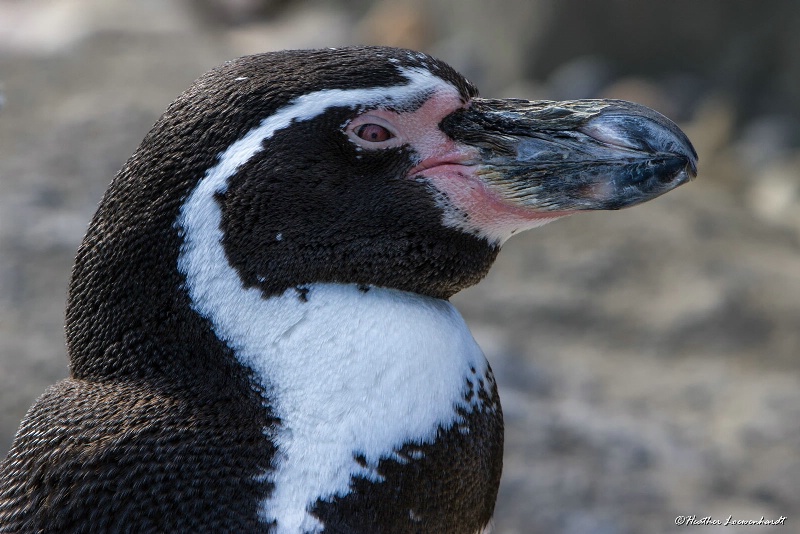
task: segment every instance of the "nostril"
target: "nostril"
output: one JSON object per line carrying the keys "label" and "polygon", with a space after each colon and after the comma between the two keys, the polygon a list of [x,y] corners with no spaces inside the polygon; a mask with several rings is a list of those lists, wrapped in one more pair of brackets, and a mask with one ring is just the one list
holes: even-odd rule
{"label": "nostril", "polygon": [[641,150],[646,147],[638,137],[631,136],[631,131],[642,131],[641,125],[632,130],[630,117],[626,117],[615,115],[602,115],[591,120],[579,129],[580,132],[590,137],[603,144],[625,149],[637,150]]}

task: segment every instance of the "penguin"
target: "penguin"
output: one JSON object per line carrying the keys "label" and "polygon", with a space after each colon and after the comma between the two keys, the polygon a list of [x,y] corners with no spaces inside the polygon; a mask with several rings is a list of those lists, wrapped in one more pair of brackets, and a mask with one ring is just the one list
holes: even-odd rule
{"label": "penguin", "polygon": [[694,178],[698,156],[679,127],[650,108],[619,100],[540,101],[483,99],[469,81],[444,62],[418,52],[380,46],[264,53],[232,60],[206,73],[168,107],[108,187],[77,253],[68,292],[65,329],[71,376],[46,390],[29,410],[0,469],[0,532],[267,532],[276,534],[479,533],[490,529],[502,469],[503,411],[491,368],[449,297],[483,279],[505,241],[513,234],[583,210],[613,210],[645,202]]}

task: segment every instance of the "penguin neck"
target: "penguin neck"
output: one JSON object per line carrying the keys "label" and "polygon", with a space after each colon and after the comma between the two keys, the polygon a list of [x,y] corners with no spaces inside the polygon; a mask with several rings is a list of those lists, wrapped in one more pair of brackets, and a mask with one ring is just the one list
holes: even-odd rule
{"label": "penguin neck", "polygon": [[382,477],[376,470],[380,459],[390,457],[406,443],[433,443],[439,429],[451,427],[463,413],[472,411],[481,401],[479,381],[470,377],[485,377],[489,367],[459,313],[448,301],[398,290],[353,284],[317,283],[287,289],[279,295],[266,294],[259,286],[246,286],[226,257],[221,227],[221,210],[214,198],[224,187],[224,180],[215,184],[213,170],[185,201],[178,222],[184,240],[178,261],[193,310],[211,323],[215,335],[230,348],[238,362],[249,370],[270,411],[281,423],[279,427],[268,431],[278,452],[275,469],[261,476],[276,489],[260,506],[265,521],[277,521],[281,532],[316,531],[320,524],[307,511],[318,499],[347,494],[354,475],[378,482]]}
{"label": "penguin neck", "polygon": [[275,489],[259,506],[265,523],[277,522],[279,533],[319,532],[320,523],[309,511],[318,501],[347,496],[355,479],[383,482],[379,462],[395,456],[406,444],[434,444],[439,431],[452,427],[466,414],[480,409],[486,397],[479,388],[487,382],[488,364],[457,311],[446,301],[395,290],[379,288],[364,289],[348,284],[312,284],[301,294],[291,288],[278,297],[263,298],[257,289],[240,289],[236,294],[190,289],[193,300],[202,303],[198,311],[207,312],[217,334],[231,347],[237,360],[250,370],[254,386],[263,393],[264,405],[281,424],[263,428],[276,450],[271,469],[258,477]]}
{"label": "penguin neck", "polygon": [[[364,391],[375,388],[374,372],[381,373],[390,368],[401,369],[405,377],[416,375],[422,380],[436,381],[434,377],[463,376],[463,371],[484,367],[482,354],[457,310],[445,300],[404,291],[356,284],[316,283],[290,287],[275,295],[243,282],[240,272],[229,262],[224,245],[221,208],[215,198],[226,191],[226,173],[231,171],[223,156],[219,166],[211,170],[186,199],[175,224],[183,239],[177,265],[185,281],[183,287],[196,314],[209,321],[216,337],[232,350],[238,361],[253,371],[263,387],[311,394],[320,387],[319,372],[330,373],[336,388],[349,381],[356,385],[361,379]],[[459,377],[458,383],[450,384],[456,390],[432,393],[433,397],[457,399],[464,383]],[[452,369],[439,368],[439,364],[458,366]],[[302,398],[298,398],[291,406],[302,404]],[[282,419],[288,414],[277,412]]]}

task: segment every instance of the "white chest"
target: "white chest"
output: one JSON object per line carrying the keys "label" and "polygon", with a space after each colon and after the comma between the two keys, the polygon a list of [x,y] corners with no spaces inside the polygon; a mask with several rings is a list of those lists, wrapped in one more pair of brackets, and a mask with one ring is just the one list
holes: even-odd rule
{"label": "white chest", "polygon": [[[315,522],[305,510],[318,499],[347,494],[353,474],[379,481],[380,477],[371,469],[405,443],[431,443],[438,428],[451,426],[457,419],[456,406],[465,405],[466,381],[473,367],[483,375],[487,363],[456,310],[447,303],[392,291],[373,289],[366,295],[353,286],[322,285],[310,288],[307,302],[300,301],[292,289],[279,298],[264,302],[280,320],[255,335],[237,351],[242,362],[254,369],[269,393],[275,414],[284,422],[274,439],[279,452],[268,478],[275,483],[275,492],[263,509],[267,520],[278,519],[279,533],[312,530]],[[355,461],[356,455],[366,458],[366,468]]]}
{"label": "white chest", "polygon": [[[293,288],[277,298],[263,299],[258,291],[240,289],[235,292],[190,292],[198,310],[212,320],[217,335],[233,348],[239,361],[252,369],[267,392],[269,405],[283,423],[271,437],[278,449],[271,471],[262,476],[276,486],[271,498],[261,505],[265,521],[277,520],[279,533],[312,532],[321,526],[306,510],[319,499],[345,495],[355,474],[380,482],[380,476],[373,470],[381,458],[388,458],[405,443],[431,443],[438,429],[457,422],[456,406],[472,409],[464,400],[473,368],[482,377],[487,368],[485,359],[458,312],[447,302],[396,291],[374,288],[365,293],[354,286],[323,284],[310,286],[303,300]],[[366,467],[355,461],[356,455],[366,459]]]}

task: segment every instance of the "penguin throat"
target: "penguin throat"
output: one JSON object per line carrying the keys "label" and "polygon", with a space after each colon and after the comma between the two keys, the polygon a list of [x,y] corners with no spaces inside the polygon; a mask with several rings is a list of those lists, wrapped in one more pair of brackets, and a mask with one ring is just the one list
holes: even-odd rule
{"label": "penguin throat", "polygon": [[196,290],[191,292],[200,312],[208,315],[218,336],[231,347],[239,362],[248,368],[264,394],[265,407],[282,422],[277,429],[264,429],[277,451],[270,470],[258,474],[258,479],[274,488],[269,498],[259,504],[263,521],[276,523],[278,533],[319,532],[323,526],[309,511],[318,500],[328,501],[348,494],[356,477],[382,483],[377,467],[383,459],[400,459],[398,452],[407,444],[433,444],[440,431],[461,423],[465,414],[484,408],[478,380],[468,381],[471,376],[485,378],[489,367],[458,312],[447,302],[398,291],[375,288],[365,291],[353,285],[319,284],[305,287],[301,295],[294,288],[277,297],[263,299],[258,291],[240,290],[236,293]]}

